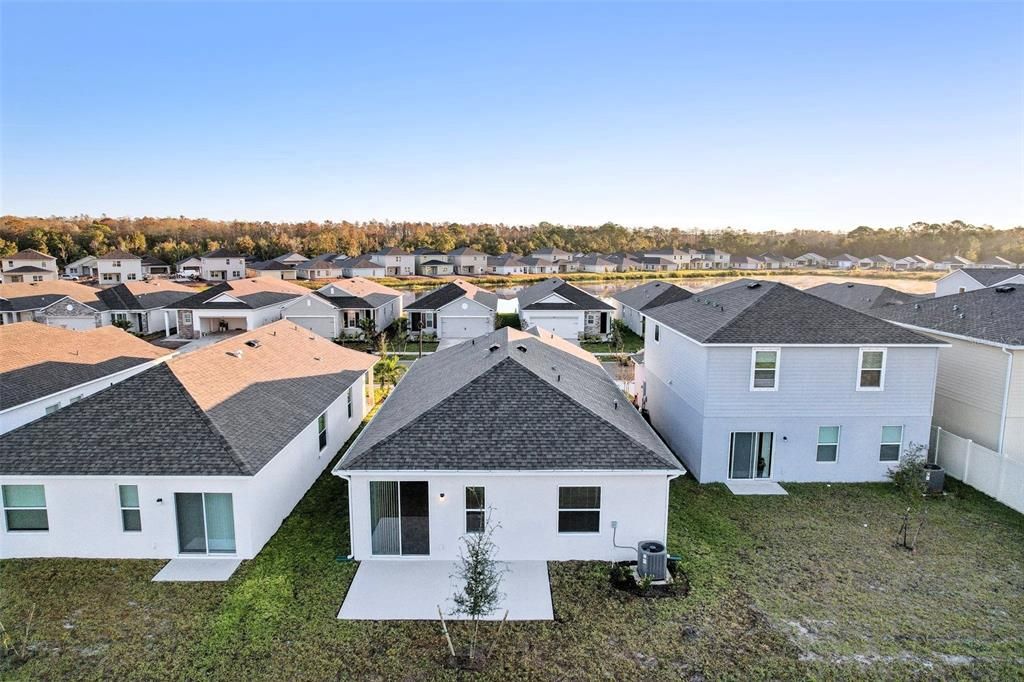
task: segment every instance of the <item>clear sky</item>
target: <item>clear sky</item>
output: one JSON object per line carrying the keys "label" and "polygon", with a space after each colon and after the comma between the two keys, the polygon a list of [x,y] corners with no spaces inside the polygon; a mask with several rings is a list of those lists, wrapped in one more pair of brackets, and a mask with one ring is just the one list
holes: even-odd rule
{"label": "clear sky", "polygon": [[2,212],[23,215],[195,216],[271,220],[407,219],[595,224],[610,220],[632,226],[844,229],[957,219],[1006,227],[1024,221],[1024,3],[914,3],[521,4],[5,3],[1,3]]}

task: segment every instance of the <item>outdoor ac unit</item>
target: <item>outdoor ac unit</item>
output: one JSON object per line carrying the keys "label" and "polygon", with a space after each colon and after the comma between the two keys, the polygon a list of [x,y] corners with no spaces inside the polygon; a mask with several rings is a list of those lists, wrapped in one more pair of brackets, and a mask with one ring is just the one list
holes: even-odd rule
{"label": "outdoor ac unit", "polygon": [[666,580],[668,576],[668,554],[665,545],[659,541],[641,541],[638,545],[638,551],[637,572],[640,577],[649,576],[656,581]]}

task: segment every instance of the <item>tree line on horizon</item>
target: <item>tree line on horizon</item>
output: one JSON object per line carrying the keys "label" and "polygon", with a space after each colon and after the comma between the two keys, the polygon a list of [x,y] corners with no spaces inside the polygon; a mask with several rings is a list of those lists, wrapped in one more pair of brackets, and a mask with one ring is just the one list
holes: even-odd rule
{"label": "tree line on horizon", "polygon": [[637,252],[664,247],[716,248],[737,255],[756,255],[768,251],[793,258],[811,251],[826,256],[847,252],[861,257],[882,254],[898,258],[916,254],[935,260],[957,255],[976,261],[999,255],[1015,262],[1024,262],[1024,226],[1002,229],[955,220],[944,223],[918,223],[882,229],[863,225],[845,233],[822,230],[752,231],[737,229],[708,230],[653,227],[629,228],[610,222],[599,226],[568,226],[543,222],[533,225],[370,221],[362,222],[293,222],[221,221],[180,217],[151,218],[71,217],[22,217],[0,216],[0,257],[29,247],[56,257],[61,266],[88,254],[100,255],[117,248],[140,255],[150,254],[171,263],[221,247],[230,247],[263,261],[293,251],[310,256],[326,253],[360,254],[391,246],[411,250],[424,247],[446,252],[465,245],[492,255],[512,252],[524,255],[541,248],[553,247],[572,252]]}

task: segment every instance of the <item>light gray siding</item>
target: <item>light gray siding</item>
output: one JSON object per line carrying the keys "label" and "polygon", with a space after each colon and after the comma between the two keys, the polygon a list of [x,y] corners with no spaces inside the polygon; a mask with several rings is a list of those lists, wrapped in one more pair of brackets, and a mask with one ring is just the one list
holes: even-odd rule
{"label": "light gray siding", "polygon": [[996,347],[955,339],[943,338],[952,345],[940,351],[939,369],[937,379],[934,420],[935,424],[962,437],[971,439],[992,450],[997,450],[1002,418],[1002,408],[1006,382],[1008,355]]}
{"label": "light gray siding", "polygon": [[643,316],[641,312],[633,308],[618,302],[615,303],[618,316],[630,330],[639,335],[643,336]]}
{"label": "light gray siding", "polygon": [[1013,351],[1013,365],[1007,409],[1006,431],[1004,448],[1007,453],[1017,457],[1024,458],[1024,350]]}

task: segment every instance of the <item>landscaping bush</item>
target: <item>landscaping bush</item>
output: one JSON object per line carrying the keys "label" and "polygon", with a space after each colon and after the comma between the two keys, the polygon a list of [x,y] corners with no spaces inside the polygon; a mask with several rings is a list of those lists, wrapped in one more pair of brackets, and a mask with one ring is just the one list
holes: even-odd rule
{"label": "landscaping bush", "polygon": [[903,456],[897,465],[889,469],[888,474],[889,479],[894,483],[899,491],[912,503],[919,503],[926,492],[925,470],[926,458],[926,446],[911,442],[904,452]]}
{"label": "landscaping bush", "polygon": [[504,327],[510,327],[514,329],[521,329],[521,324],[519,316],[517,313],[498,313],[495,317],[495,329],[500,329]]}

